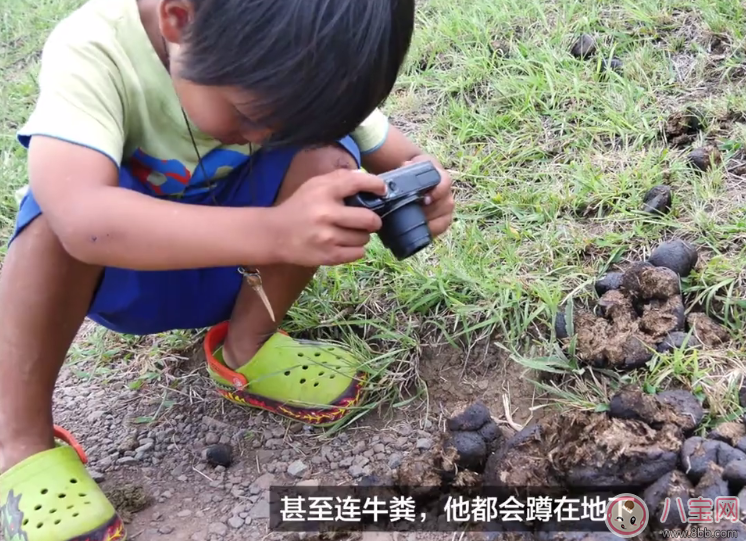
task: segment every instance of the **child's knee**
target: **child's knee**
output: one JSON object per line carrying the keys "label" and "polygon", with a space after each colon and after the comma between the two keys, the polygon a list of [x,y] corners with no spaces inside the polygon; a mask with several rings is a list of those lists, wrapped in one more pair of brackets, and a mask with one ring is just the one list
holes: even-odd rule
{"label": "child's knee", "polygon": [[315,149],[301,150],[293,159],[285,176],[278,199],[278,203],[293,194],[303,183],[312,178],[331,173],[340,169],[355,169],[359,167],[355,157],[341,145],[333,145]]}

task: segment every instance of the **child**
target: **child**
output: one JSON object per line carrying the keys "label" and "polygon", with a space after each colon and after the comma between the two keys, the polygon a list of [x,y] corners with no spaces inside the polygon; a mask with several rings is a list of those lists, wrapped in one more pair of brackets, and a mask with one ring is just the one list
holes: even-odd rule
{"label": "child", "polygon": [[[114,540],[127,537],[117,513],[84,468],[84,455],[69,433],[53,425],[51,402],[57,374],[85,316],[116,332],[144,335],[178,329],[210,328],[205,344],[209,372],[218,390],[228,399],[318,426],[338,421],[363,399],[361,362],[337,346],[294,340],[280,331],[278,325],[320,266],[345,264],[362,258],[370,237],[382,224],[372,211],[344,206],[343,199],[360,191],[386,193],[377,175],[414,161],[431,160],[442,170],[443,182],[426,198],[425,209],[434,237],[450,226],[453,208],[450,179],[439,164],[392,127],[377,108],[390,93],[411,42],[415,0],[91,0],[55,28],[43,50],[39,101],[18,139],[28,148],[30,186],[22,201],[0,281],[0,487],[2,531],[8,541]],[[254,289],[239,271],[260,273],[261,289]]]}

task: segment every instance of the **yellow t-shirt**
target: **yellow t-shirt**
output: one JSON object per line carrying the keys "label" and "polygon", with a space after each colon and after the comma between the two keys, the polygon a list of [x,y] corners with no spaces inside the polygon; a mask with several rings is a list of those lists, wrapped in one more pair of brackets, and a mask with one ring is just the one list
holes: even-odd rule
{"label": "yellow t-shirt", "polygon": [[[54,27],[43,49],[39,79],[40,89],[38,101],[28,121],[19,132],[19,141],[26,146],[32,135],[51,136],[97,150],[109,157],[118,165],[127,165],[138,178],[151,184],[155,192],[163,195],[200,192],[207,180],[218,180],[246,162],[252,152],[248,146],[225,146],[193,127],[192,130],[202,163],[200,167],[171,78],[153,48],[140,20],[136,0],[90,0]],[[383,143],[388,131],[388,119],[377,109],[364,123],[351,134],[363,154],[373,151]],[[203,170],[211,179],[204,179]]]}

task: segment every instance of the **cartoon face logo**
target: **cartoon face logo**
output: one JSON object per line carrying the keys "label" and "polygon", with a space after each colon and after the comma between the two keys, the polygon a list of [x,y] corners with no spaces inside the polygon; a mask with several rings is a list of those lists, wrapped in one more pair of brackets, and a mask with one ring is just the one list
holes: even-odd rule
{"label": "cartoon face logo", "polygon": [[605,520],[607,526],[612,533],[624,538],[628,538],[633,537],[641,533],[647,526],[649,519],[649,515],[647,507],[644,501],[637,496],[630,494],[620,494],[610,500],[607,509]]}

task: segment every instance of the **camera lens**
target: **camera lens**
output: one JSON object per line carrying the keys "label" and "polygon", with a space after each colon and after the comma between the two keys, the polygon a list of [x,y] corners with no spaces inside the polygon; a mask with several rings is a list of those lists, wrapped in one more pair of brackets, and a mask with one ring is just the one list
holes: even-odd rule
{"label": "camera lens", "polygon": [[384,245],[400,260],[409,258],[429,245],[432,241],[431,235],[424,212],[417,200],[398,208],[384,218],[382,227],[379,232],[379,237]]}

